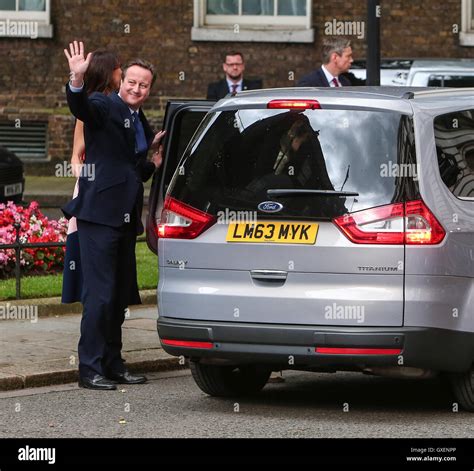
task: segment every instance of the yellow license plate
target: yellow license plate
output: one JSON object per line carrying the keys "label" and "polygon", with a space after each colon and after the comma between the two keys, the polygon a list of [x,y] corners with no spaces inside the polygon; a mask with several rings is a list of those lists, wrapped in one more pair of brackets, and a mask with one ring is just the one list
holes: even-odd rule
{"label": "yellow license plate", "polygon": [[226,238],[227,242],[261,243],[265,242],[270,243],[297,244],[314,244],[317,236],[319,225],[315,223],[293,222],[276,222],[267,221],[263,222],[239,223],[230,223]]}

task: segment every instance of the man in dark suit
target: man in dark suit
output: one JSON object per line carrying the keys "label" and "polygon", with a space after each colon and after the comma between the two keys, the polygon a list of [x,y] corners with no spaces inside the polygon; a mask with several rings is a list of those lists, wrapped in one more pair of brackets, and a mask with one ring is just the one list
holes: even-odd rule
{"label": "man in dark suit", "polygon": [[322,48],[322,60],[323,64],[320,68],[313,71],[299,80],[296,86],[321,87],[332,87],[351,86],[352,84],[347,75],[353,61],[351,43],[349,40],[338,37],[324,40]]}
{"label": "man in dark suit", "polygon": [[243,54],[237,51],[235,52],[230,52],[225,54],[223,65],[223,69],[225,73],[225,78],[217,82],[210,83],[208,86],[207,99],[212,100],[219,100],[229,94],[233,94],[245,90],[253,90],[262,88],[262,80],[247,80],[243,78],[243,73],[245,69],[245,64]]}
{"label": "man in dark suit", "polygon": [[[77,220],[82,269],[84,277],[83,294],[83,312],[79,345],[79,386],[92,389],[111,390],[116,388],[116,384],[138,384],[146,381],[146,377],[132,375],[126,369],[121,354],[122,342],[121,329],[127,307],[128,295],[135,271],[135,252],[136,234],[143,232],[141,213],[143,202],[143,181],[148,180],[162,161],[162,148],[160,144],[163,132],[154,135],[140,107],[148,97],[155,77],[153,67],[145,61],[137,60],[124,66],[119,93],[106,94],[94,93],[88,97],[83,86],[83,77],[89,65],[91,54],[84,58],[84,45],[76,41],[70,44],[70,51],[65,50],[71,73],[71,80],[66,87],[68,104],[73,115],[84,122],[84,129],[86,164],[95,167],[95,180],[79,177],[79,195],[64,206],[63,211],[67,217],[75,216]],[[157,149],[151,161],[147,161],[147,152],[150,147]]]}

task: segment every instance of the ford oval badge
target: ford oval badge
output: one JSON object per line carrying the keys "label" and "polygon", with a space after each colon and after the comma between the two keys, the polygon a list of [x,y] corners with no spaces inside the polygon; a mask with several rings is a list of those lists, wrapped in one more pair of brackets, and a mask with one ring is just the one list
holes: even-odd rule
{"label": "ford oval badge", "polygon": [[275,213],[280,211],[283,209],[283,205],[277,202],[270,201],[267,201],[263,202],[258,205],[258,209],[263,212],[270,213]]}

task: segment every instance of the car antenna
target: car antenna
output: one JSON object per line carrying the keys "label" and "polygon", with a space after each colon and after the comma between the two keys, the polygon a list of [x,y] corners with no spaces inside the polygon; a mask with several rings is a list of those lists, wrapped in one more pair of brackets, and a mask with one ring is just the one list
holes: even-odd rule
{"label": "car antenna", "polygon": [[347,168],[346,176],[344,181],[339,191],[342,191],[344,186],[348,179],[349,178],[350,164],[349,164]]}

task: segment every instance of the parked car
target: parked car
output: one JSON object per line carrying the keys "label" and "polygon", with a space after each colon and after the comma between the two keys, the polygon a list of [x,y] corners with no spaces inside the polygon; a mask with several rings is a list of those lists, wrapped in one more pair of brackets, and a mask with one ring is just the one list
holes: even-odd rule
{"label": "parked car", "polygon": [[23,171],[23,163],[16,155],[5,148],[0,147],[0,203],[4,203],[8,201],[12,201],[19,204],[22,200],[25,182]]}
{"label": "parked car", "polygon": [[[383,86],[395,86],[406,85],[406,83],[408,72],[413,62],[411,59],[381,59],[380,78],[380,84]],[[361,80],[366,80],[366,60],[355,60],[352,65],[350,72],[354,74],[354,76]]]}
{"label": "parked car", "polygon": [[[450,87],[474,87],[474,59],[393,59],[381,61],[381,85],[393,86]],[[358,79],[366,79],[366,65],[365,61],[355,61],[352,67],[351,71]]]}
{"label": "parked car", "polygon": [[243,92],[216,102],[170,102],[165,119],[167,134],[162,172],[156,175],[152,186],[147,231],[148,246],[158,251],[160,276],[158,288],[158,331],[162,346],[170,355],[188,357],[194,381],[210,396],[237,396],[256,392],[263,388],[272,372],[289,369],[320,372],[353,371],[395,377],[426,377],[441,374],[450,380],[456,400],[467,410],[474,412],[474,97],[472,91],[381,87],[366,87],[358,89],[272,89]]}

